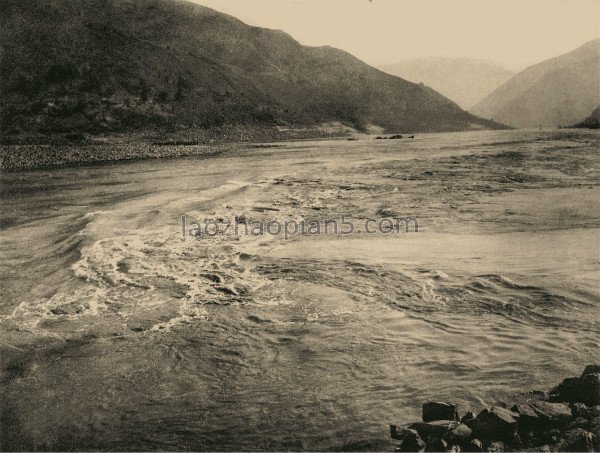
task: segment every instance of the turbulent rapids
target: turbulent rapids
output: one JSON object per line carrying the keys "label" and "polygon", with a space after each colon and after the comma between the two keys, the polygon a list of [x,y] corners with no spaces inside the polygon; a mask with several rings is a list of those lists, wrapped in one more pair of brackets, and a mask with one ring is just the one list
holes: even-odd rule
{"label": "turbulent rapids", "polygon": [[[548,131],[505,131],[425,135],[409,141],[335,141],[288,143],[276,148],[239,149],[206,159],[188,158],[21,172],[2,173],[2,292],[0,300],[1,423],[10,429],[2,435],[2,449],[100,449],[123,450],[168,449],[293,449],[393,449],[387,433],[389,419],[401,422],[417,418],[425,399],[452,399],[473,407],[561,379],[600,354],[600,254],[597,243],[600,224],[600,134],[592,132]],[[349,215],[358,226],[368,218],[413,216],[419,219],[419,232],[298,235],[288,239],[275,235],[221,235],[181,240],[180,214],[197,219],[242,218],[251,221],[323,221]]]}

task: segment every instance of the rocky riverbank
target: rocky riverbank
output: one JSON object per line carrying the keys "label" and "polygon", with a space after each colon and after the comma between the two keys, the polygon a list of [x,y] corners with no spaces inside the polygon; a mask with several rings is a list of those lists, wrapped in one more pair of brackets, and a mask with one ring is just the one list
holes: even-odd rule
{"label": "rocky riverbank", "polygon": [[0,170],[12,170],[38,168],[128,160],[134,159],[165,158],[214,155],[237,147],[262,147],[261,143],[267,143],[302,140],[336,139],[361,134],[357,130],[336,122],[307,127],[270,127],[248,126],[226,126],[207,129],[181,130],[168,132],[150,131],[136,133],[106,134],[65,133],[28,135],[0,135]]}
{"label": "rocky riverbank", "polygon": [[139,143],[137,144],[125,144],[111,145],[98,144],[81,146],[71,145],[18,145],[2,146],[2,151],[0,157],[0,170],[10,170],[43,168],[70,165],[99,163],[139,159],[184,157],[193,156],[208,156],[218,154],[235,145],[203,145],[174,143],[176,144],[157,144]]}
{"label": "rocky riverbank", "polygon": [[490,408],[484,408],[477,416],[471,410],[461,414],[454,404],[442,402],[428,402],[423,405],[422,421],[402,426],[390,425],[391,438],[399,441],[396,451],[406,452],[441,451],[458,452],[462,451],[471,452],[535,451],[600,452],[600,365],[588,365],[580,377],[568,378],[548,392],[536,391],[516,397],[511,404],[500,402]]}

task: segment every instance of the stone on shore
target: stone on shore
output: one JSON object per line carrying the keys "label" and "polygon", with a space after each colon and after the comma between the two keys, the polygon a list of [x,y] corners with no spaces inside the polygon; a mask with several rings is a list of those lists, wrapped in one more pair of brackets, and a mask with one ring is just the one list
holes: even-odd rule
{"label": "stone on shore", "polygon": [[599,436],[600,436],[600,416],[597,416],[590,421],[590,431],[591,431]]}
{"label": "stone on shore", "polygon": [[422,418],[423,422],[429,422],[441,420],[457,420],[459,419],[457,410],[455,406],[449,403],[439,402],[428,402],[423,404],[422,413]]}
{"label": "stone on shore", "polygon": [[[582,403],[588,406],[600,405],[600,373],[584,373],[584,374],[580,377],[569,378],[565,379],[555,388],[550,393],[550,397],[551,401],[575,403]],[[585,369],[596,369],[589,366]]]}
{"label": "stone on shore", "polygon": [[588,374],[600,374],[600,365],[587,365],[582,374],[582,377]]}
{"label": "stone on shore", "polygon": [[568,431],[574,429],[579,428],[587,430],[588,429],[590,425],[589,421],[585,418],[581,417],[577,417],[568,424],[565,429]]}
{"label": "stone on shore", "polygon": [[594,439],[594,447],[595,451],[600,452],[600,416],[591,420],[589,426],[589,430],[595,436]]}
{"label": "stone on shore", "polygon": [[490,409],[485,409],[480,412],[472,426],[474,434],[479,438],[493,440],[511,440],[516,432],[517,426],[517,421],[519,414],[498,406],[495,406]]}
{"label": "stone on shore", "polygon": [[392,439],[398,440],[401,438],[399,437],[401,434],[402,428],[398,428],[398,426],[396,425],[391,424],[390,427],[390,435]]}
{"label": "stone on shore", "polygon": [[463,451],[466,452],[483,452],[484,450],[482,442],[478,439],[474,439],[470,441],[465,445],[464,444]]}
{"label": "stone on shore", "polygon": [[489,446],[487,450],[488,452],[495,453],[500,453],[506,451],[506,448],[503,442],[497,441],[499,442],[492,442]]}
{"label": "stone on shore", "polygon": [[552,403],[541,401],[539,401],[532,404],[533,409],[538,416],[542,425],[547,428],[560,428],[566,426],[572,419],[571,409],[567,405],[560,403]]}
{"label": "stone on shore", "polygon": [[401,442],[396,450],[402,452],[424,452],[426,445],[418,433],[418,432],[412,429],[400,428],[392,424],[390,427],[391,436],[393,439],[400,440]]}
{"label": "stone on shore", "polygon": [[545,431],[541,434],[541,439],[542,439],[544,443],[548,443],[553,445],[557,443],[560,438],[561,434],[561,430],[554,428],[549,430]]}
{"label": "stone on shore", "polygon": [[519,417],[518,425],[520,431],[529,430],[537,428],[540,424],[540,419],[538,415],[535,411],[531,404],[519,404],[512,407],[512,411],[518,413]]}
{"label": "stone on shore", "polygon": [[419,422],[411,424],[409,428],[417,431],[422,438],[426,440],[436,438],[441,439],[448,433],[457,427],[459,423],[455,421],[443,420],[439,420],[431,422]]}
{"label": "stone on shore", "polygon": [[433,452],[445,452],[449,450],[449,446],[448,444],[445,440],[437,438],[430,438],[426,443],[426,447],[425,451],[426,453]]}
{"label": "stone on shore", "polygon": [[466,425],[461,423],[453,429],[451,431],[447,432],[443,439],[450,445],[457,445],[462,446],[468,442],[472,435],[472,429]]}
{"label": "stone on shore", "polygon": [[590,420],[596,417],[600,416],[600,405],[594,405],[596,406],[589,407],[582,403],[575,403],[571,405],[572,411],[573,416],[577,418],[580,417]]}
{"label": "stone on shore", "polygon": [[565,433],[562,438],[555,447],[556,451],[563,452],[594,452],[594,435],[584,429],[576,428]]}
{"label": "stone on shore", "polygon": [[474,412],[473,411],[469,411],[462,416],[464,417],[461,417],[460,422],[463,423],[470,420],[474,420],[475,418],[476,417]]}

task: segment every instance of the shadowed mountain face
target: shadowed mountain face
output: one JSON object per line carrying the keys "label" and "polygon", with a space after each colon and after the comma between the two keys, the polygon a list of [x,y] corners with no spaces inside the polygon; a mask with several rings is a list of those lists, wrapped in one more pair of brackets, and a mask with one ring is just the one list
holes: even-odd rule
{"label": "shadowed mountain face", "polygon": [[508,80],[514,73],[490,61],[468,58],[430,57],[409,60],[380,67],[384,71],[416,83],[422,83],[434,89],[455,102],[463,108],[469,109],[499,86]]}
{"label": "shadowed mountain face", "polygon": [[600,103],[600,39],[591,41],[571,52],[529,67],[515,76],[476,105],[471,111],[486,118],[491,118],[502,123],[517,127],[553,127],[573,124],[585,117]]}
{"label": "shadowed mountain face", "polygon": [[570,127],[578,128],[600,129],[600,104],[587,118],[580,122]]}
{"label": "shadowed mountain face", "polygon": [[390,131],[446,131],[501,127],[496,124],[473,116],[433,90],[384,73],[371,67],[347,53],[330,47],[305,47],[283,32],[249,26],[234,18],[192,3],[168,0],[52,0],[0,0],[2,57],[0,90],[2,127],[8,133],[73,131],[104,132],[147,129],[153,127],[208,127],[233,124],[268,126],[311,125],[335,121],[361,129],[378,126]]}

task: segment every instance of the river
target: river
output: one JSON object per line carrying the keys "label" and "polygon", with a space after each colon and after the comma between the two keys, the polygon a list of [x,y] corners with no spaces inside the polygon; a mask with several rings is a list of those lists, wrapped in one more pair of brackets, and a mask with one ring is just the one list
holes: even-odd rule
{"label": "river", "polygon": [[[413,139],[307,141],[241,148],[212,157],[154,160],[2,173],[0,292],[0,449],[79,450],[392,450],[387,425],[418,419],[423,401],[446,400],[476,408],[533,388],[544,389],[578,372],[600,354],[600,132],[564,130],[423,134]],[[245,234],[248,225],[347,221],[356,228],[352,234],[318,231],[293,234]],[[417,218],[419,231],[398,229],[365,232],[366,220],[400,217]],[[193,221],[236,222],[243,233],[189,235]],[[186,237],[182,237],[181,214],[186,214]]]}

